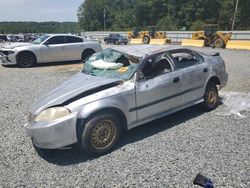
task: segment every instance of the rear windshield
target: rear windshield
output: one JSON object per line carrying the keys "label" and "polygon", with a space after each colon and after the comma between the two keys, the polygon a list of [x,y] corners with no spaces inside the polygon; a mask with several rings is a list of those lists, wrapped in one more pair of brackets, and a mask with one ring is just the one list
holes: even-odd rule
{"label": "rear windshield", "polygon": [[106,49],[106,50],[94,54],[86,61],[83,69],[82,72],[86,74],[91,74],[91,75],[104,77],[113,78],[123,79],[126,80],[131,78],[137,67],[140,61],[141,60],[137,57],[136,57],[126,54],[120,52],[112,49]]}

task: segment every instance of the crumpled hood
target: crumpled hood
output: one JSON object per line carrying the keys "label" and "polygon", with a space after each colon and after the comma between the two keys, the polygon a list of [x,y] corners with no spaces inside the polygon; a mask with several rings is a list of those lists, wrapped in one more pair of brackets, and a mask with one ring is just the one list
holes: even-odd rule
{"label": "crumpled hood", "polygon": [[29,46],[34,45],[36,45],[31,43],[25,42],[13,42],[11,43],[6,43],[3,45],[1,45],[2,48],[11,49],[15,48],[16,47]]}
{"label": "crumpled hood", "polygon": [[106,89],[103,86],[112,84],[113,83],[117,83],[117,86],[121,80],[114,78],[107,78],[95,76],[88,75],[83,73],[79,73],[74,76],[61,84],[45,95],[40,98],[31,106],[30,111],[32,114],[36,115],[38,114],[45,109],[49,107],[60,105],[65,102],[70,101],[75,97],[86,93],[86,96],[91,93],[88,91],[94,91],[92,90],[102,86],[102,90]]}

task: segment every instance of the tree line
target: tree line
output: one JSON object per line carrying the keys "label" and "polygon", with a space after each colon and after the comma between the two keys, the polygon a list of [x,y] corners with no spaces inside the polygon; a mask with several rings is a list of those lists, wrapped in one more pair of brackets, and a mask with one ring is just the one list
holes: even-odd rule
{"label": "tree line", "polygon": [[0,34],[5,34],[12,33],[10,34],[27,33],[77,33],[81,31],[77,22],[0,22]]}
{"label": "tree line", "polygon": [[[140,27],[145,28],[150,25],[152,26],[157,25],[160,30],[197,30],[202,29],[204,24],[218,24],[220,30],[231,30],[235,10],[236,0],[85,0],[78,9],[78,17],[80,28],[86,31],[97,31],[106,29],[107,30],[130,30],[134,27]],[[250,0],[239,0],[238,7],[235,18],[235,30],[250,30]]]}

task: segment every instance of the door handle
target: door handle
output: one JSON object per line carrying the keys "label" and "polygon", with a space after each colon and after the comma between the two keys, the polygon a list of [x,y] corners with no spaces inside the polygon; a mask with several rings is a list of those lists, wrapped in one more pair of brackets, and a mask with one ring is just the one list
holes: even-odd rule
{"label": "door handle", "polygon": [[179,77],[175,77],[173,80],[173,83],[175,83],[179,82],[180,78]]}
{"label": "door handle", "polygon": [[209,69],[205,68],[203,70],[204,73],[208,72],[208,70]]}

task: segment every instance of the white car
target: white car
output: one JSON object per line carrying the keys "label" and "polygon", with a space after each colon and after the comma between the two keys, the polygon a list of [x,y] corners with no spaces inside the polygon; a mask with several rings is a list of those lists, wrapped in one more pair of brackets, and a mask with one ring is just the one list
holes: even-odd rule
{"label": "white car", "polygon": [[0,59],[2,60],[2,64],[5,65],[16,64],[21,67],[30,67],[35,65],[36,63],[49,62],[69,61],[76,60],[84,60],[88,57],[94,53],[102,50],[99,42],[97,41],[82,38],[77,36],[65,34],[46,34],[31,43],[7,43],[1,46],[0,51]]}

